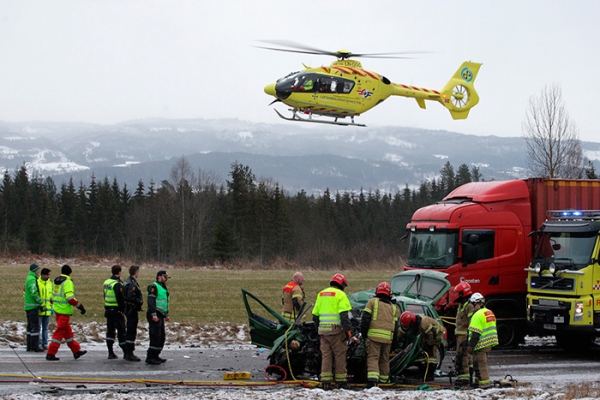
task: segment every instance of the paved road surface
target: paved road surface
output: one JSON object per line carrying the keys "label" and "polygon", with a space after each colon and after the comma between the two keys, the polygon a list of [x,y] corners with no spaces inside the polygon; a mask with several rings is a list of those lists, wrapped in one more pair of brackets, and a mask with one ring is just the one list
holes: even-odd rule
{"label": "paved road surface", "polygon": [[[136,388],[149,386],[142,383],[117,384],[117,382],[128,380],[179,381],[200,381],[204,383],[211,381],[222,381],[225,372],[246,371],[251,373],[251,382],[259,384],[267,382],[262,372],[267,363],[268,351],[261,352],[255,346],[247,345],[235,346],[199,347],[167,346],[161,356],[169,360],[160,366],[148,365],[143,362],[144,351],[135,351],[143,360],[137,363],[121,360],[107,360],[106,347],[99,345],[84,347],[89,353],[75,361],[67,347],[62,347],[57,355],[62,359],[57,362],[45,361],[45,353],[26,353],[24,348],[14,349],[5,346],[0,348],[0,395],[15,393],[39,392],[43,387],[56,386],[67,389],[74,389],[78,385],[74,383],[54,383],[57,378],[74,377],[80,380],[79,384],[88,389],[101,387]],[[600,375],[600,348],[596,347],[588,353],[578,356],[570,354],[558,349],[549,348],[510,352],[493,351],[490,360],[492,379],[499,379],[509,375],[520,382],[545,383],[550,385],[558,380],[562,382],[585,382],[597,380]],[[451,365],[453,353],[449,352],[441,371],[447,372]],[[449,378],[437,378],[436,382],[449,384]],[[35,377],[43,377],[44,382],[32,383]],[[227,382],[235,384],[236,380]]]}

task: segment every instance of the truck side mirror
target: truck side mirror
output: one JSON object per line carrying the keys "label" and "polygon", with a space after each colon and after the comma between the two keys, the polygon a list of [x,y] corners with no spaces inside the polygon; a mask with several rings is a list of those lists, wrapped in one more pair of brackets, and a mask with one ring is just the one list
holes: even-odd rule
{"label": "truck side mirror", "polygon": [[467,243],[460,243],[463,245],[462,260],[462,264],[464,268],[465,266],[469,264],[473,264],[477,262],[477,247],[471,244]]}

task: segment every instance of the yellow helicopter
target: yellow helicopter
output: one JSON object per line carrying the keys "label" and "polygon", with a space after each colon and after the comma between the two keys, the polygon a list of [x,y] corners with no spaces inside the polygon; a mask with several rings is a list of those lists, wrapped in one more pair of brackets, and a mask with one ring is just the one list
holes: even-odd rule
{"label": "yellow helicopter", "polygon": [[[309,47],[286,41],[261,41],[286,47],[290,49],[259,46],[255,47],[271,50],[309,54],[336,56],[337,60],[330,65],[314,68],[304,65],[304,70],[291,73],[273,83],[266,85],[264,89],[265,93],[276,98],[271,104],[281,102],[290,107],[291,116],[287,117],[275,110],[280,117],[287,120],[341,125],[366,126],[354,122],[354,118],[374,107],[393,95],[414,98],[422,109],[426,109],[425,100],[436,101],[448,109],[453,119],[466,119],[471,108],[478,104],[479,98],[473,84],[482,63],[464,62],[458,69],[442,90],[433,90],[404,84],[394,83],[380,74],[363,69],[362,64],[352,58],[362,57],[377,58],[413,58],[393,56],[399,54],[413,54],[417,52],[397,53],[379,53],[363,54],[353,53],[347,50],[329,51]],[[334,120],[324,120],[314,119],[315,116],[329,117]],[[350,117],[350,122],[341,120]]]}

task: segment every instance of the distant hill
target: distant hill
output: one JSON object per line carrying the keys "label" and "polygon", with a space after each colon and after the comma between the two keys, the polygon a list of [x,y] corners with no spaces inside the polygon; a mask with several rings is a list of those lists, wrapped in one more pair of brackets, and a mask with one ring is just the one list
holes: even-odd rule
{"label": "distant hill", "polygon": [[[394,192],[407,186],[416,187],[424,180],[438,175],[441,168],[448,160],[456,170],[461,163],[478,166],[485,180],[524,178],[526,150],[523,138],[468,135],[446,131],[435,131],[403,127],[358,128],[354,127],[310,126],[299,124],[259,124],[231,119],[213,120],[194,119],[189,120],[150,119],[106,125],[42,122],[12,123],[0,122],[0,166],[11,171],[26,163],[29,172],[53,177],[58,186],[72,177],[77,184],[82,181],[87,185],[93,175],[99,179],[116,177],[120,185],[127,184],[132,191],[141,179],[147,188],[151,180],[157,183],[169,178],[172,167],[177,159],[184,155],[196,174],[200,169],[217,175],[224,184],[235,160],[249,166],[257,177],[270,178],[292,194],[302,189],[309,193],[320,193],[327,188],[331,190],[381,190]],[[582,142],[585,156],[594,162],[600,160],[600,143]]]}

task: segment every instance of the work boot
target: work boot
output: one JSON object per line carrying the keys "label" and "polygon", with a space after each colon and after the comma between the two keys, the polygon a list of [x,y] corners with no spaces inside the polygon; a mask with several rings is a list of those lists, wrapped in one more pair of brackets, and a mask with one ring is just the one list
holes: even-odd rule
{"label": "work boot", "polygon": [[162,363],[164,363],[168,360],[166,359],[162,358],[158,356],[156,358]]}
{"label": "work boot", "polygon": [[323,382],[322,384],[322,388],[324,391],[328,391],[332,390],[332,383],[330,382]]}
{"label": "work boot", "polygon": [[159,360],[160,359],[155,358],[147,358],[145,361],[146,364],[155,365],[159,365],[163,363]]}
{"label": "work boot", "polygon": [[55,356],[56,355],[47,354],[46,356],[46,360],[51,361],[57,361],[61,359]]}
{"label": "work boot", "polygon": [[455,383],[455,387],[460,388],[471,385],[470,384],[470,381],[468,377],[460,377],[456,379]]}
{"label": "work boot", "polygon": [[370,380],[366,382],[365,389],[368,389],[379,386],[378,385],[378,383],[379,382]]}
{"label": "work boot", "polygon": [[87,351],[85,350],[80,350],[73,354],[73,355],[75,359],[79,359],[79,358],[87,353]]}
{"label": "work boot", "polygon": [[44,351],[43,347],[40,346],[35,348],[31,351],[36,352],[45,352],[45,349]]}
{"label": "work boot", "polygon": [[133,354],[133,352],[129,352],[131,353],[126,354],[124,358],[125,360],[130,361],[138,362],[142,360],[141,359]]}
{"label": "work boot", "polygon": [[113,352],[109,352],[108,357],[108,359],[118,359],[119,357]]}
{"label": "work boot", "polygon": [[341,389],[350,390],[350,387],[348,383],[346,382],[341,382],[338,384],[338,388]]}

